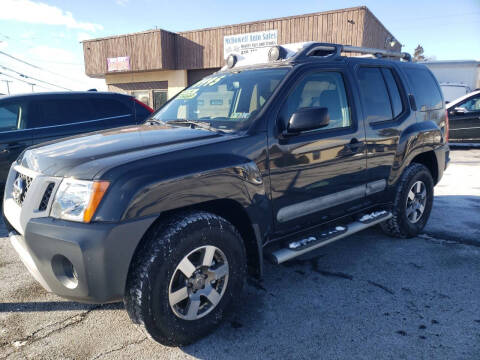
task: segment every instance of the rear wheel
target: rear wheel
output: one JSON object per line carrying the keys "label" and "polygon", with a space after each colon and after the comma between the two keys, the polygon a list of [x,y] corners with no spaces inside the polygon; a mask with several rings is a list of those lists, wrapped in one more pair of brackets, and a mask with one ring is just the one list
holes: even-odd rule
{"label": "rear wheel", "polygon": [[405,170],[397,184],[392,212],[393,216],[388,220],[380,224],[383,230],[387,235],[404,238],[413,237],[420,233],[426,224],[430,214],[433,202],[433,179],[428,169],[423,165],[416,163],[412,163]]}
{"label": "rear wheel", "polygon": [[161,223],[149,232],[144,246],[136,255],[129,274],[125,298],[126,309],[132,321],[139,325],[152,338],[165,345],[185,345],[205,336],[215,329],[225,314],[232,306],[234,301],[240,297],[246,277],[246,257],[243,242],[235,227],[223,218],[206,212],[187,212],[175,216],[165,223]]}

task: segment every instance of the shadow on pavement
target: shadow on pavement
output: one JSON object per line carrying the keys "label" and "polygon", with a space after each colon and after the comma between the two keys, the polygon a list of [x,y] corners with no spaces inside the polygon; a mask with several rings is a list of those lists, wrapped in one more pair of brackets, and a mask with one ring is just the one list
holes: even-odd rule
{"label": "shadow on pavement", "polygon": [[480,246],[480,196],[468,195],[437,195],[435,198],[430,218],[424,230],[425,233],[438,238],[451,240],[470,245]]}
{"label": "shadow on pavement", "polygon": [[0,313],[9,312],[15,313],[16,312],[38,312],[61,311],[95,310],[120,310],[124,308],[123,303],[116,303],[101,305],[84,304],[71,301],[66,302],[20,302],[0,303]]}

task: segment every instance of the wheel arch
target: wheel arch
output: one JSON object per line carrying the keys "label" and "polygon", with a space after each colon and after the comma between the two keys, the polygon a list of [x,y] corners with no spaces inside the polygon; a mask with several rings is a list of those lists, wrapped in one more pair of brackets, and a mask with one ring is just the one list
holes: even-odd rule
{"label": "wheel arch", "polygon": [[437,158],[434,151],[430,149],[430,151],[423,152],[417,155],[412,159],[410,163],[417,163],[421,164],[427,168],[430,172],[435,184],[437,184],[439,175],[439,173],[438,168],[439,170]]}
{"label": "wheel arch", "polygon": [[248,213],[240,203],[231,199],[217,199],[166,211],[159,215],[156,219],[145,232],[142,238],[137,245],[130,260],[129,268],[128,272],[130,273],[133,264],[137,256],[147,244],[151,232],[158,228],[160,224],[164,222],[171,217],[179,213],[191,211],[202,211],[211,213],[222,217],[231,223],[241,235],[246,250],[248,270],[250,274],[260,278],[263,274],[263,260],[262,241],[258,225],[253,223]]}

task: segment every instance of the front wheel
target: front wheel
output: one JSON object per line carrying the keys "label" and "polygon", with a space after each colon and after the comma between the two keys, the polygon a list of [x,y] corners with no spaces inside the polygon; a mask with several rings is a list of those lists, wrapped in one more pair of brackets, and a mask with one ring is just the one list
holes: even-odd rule
{"label": "front wheel", "polygon": [[213,331],[232,304],[241,294],[246,276],[246,257],[243,242],[235,227],[223,218],[206,212],[188,212],[174,216],[165,223],[160,223],[148,233],[144,247],[136,254],[128,277],[125,301],[126,308],[130,318],[155,340],[165,345],[175,346],[189,344]]}
{"label": "front wheel", "polygon": [[430,215],[433,202],[433,180],[429,170],[423,165],[416,163],[411,163],[404,171],[399,181],[395,190],[393,207],[392,211],[393,217],[381,224],[382,229],[387,235],[403,238],[408,238],[413,237],[419,234],[426,224]]}

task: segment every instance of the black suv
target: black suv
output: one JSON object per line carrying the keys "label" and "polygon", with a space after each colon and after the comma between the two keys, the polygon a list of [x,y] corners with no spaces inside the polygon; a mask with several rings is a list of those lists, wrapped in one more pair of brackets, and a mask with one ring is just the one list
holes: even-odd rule
{"label": "black suv", "polygon": [[[123,300],[132,320],[159,342],[169,345],[187,344],[211,332],[240,295],[248,272],[261,277],[264,257],[280,263],[379,223],[386,233],[398,237],[416,236],[426,224],[432,207],[434,186],[442,176],[448,160],[448,146],[445,140],[446,112],[439,86],[431,73],[425,66],[408,62],[409,55],[374,50],[379,59],[341,56],[341,52],[367,53],[373,50],[333,44],[307,43],[295,50],[293,45],[271,48],[268,60],[258,63],[238,55],[228,56],[228,66],[185,90],[165,105],[144,124],[80,136],[29,149],[12,165],[7,182],[3,208],[12,243],[33,276],[48,290],[71,300],[99,303]],[[408,59],[404,62],[384,58],[394,57]]]}
{"label": "black suv", "polygon": [[99,130],[141,123],[151,114],[152,110],[132,97],[123,94],[94,92],[86,92],[40,93],[10,96],[0,98],[0,189],[3,187],[11,164],[26,147],[54,139]]}

